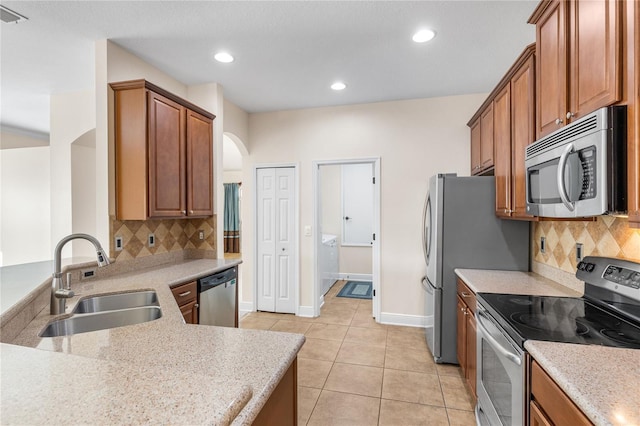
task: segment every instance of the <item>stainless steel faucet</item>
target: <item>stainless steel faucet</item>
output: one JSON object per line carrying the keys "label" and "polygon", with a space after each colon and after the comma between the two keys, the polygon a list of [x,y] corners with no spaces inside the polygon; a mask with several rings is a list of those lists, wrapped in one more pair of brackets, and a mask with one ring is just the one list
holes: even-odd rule
{"label": "stainless steel faucet", "polygon": [[98,267],[105,266],[111,264],[99,242],[96,238],[88,234],[76,233],[67,236],[60,240],[55,248],[54,255],[54,269],[52,281],[52,285],[50,309],[50,314],[54,315],[64,313],[66,309],[66,299],[73,297],[74,293],[70,288],[70,283],[67,277],[67,288],[63,287],[61,260],[62,249],[66,243],[74,239],[84,239],[92,243],[96,250]]}

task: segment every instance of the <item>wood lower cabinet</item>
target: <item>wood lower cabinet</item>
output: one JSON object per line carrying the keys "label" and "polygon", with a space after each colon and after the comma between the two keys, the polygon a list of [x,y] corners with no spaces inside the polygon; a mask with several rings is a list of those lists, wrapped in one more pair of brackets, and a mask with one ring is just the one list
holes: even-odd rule
{"label": "wood lower cabinet", "polygon": [[181,311],[186,324],[199,324],[197,293],[197,284],[196,280],[191,282],[185,283],[171,288],[171,290]]}
{"label": "wood lower cabinet", "polygon": [[622,25],[621,16],[622,2],[615,0],[542,0],[528,21],[536,26],[537,66],[536,64],[537,116],[536,135],[538,139],[583,116],[599,108],[613,104],[621,100],[622,75],[621,54]]}
{"label": "wood lower cabinet", "polygon": [[457,349],[457,357],[467,383],[474,397],[477,398],[476,387],[477,360],[476,357],[476,320],[475,316],[476,304],[476,299],[475,295],[462,280],[458,278],[457,283]]}
{"label": "wood lower cabinet", "polygon": [[176,218],[205,217],[213,215],[213,123],[214,115],[144,80],[136,80],[110,84],[114,91],[115,109],[114,121],[115,129],[116,219],[121,220],[145,220],[149,218]]}
{"label": "wood lower cabinet", "polygon": [[270,425],[287,426],[292,426],[297,425],[297,357],[291,365],[265,404],[252,424],[255,426],[266,426]]}
{"label": "wood lower cabinet", "polygon": [[565,425],[582,426],[592,425],[588,418],[582,412],[543,369],[536,361],[533,361],[531,367],[531,383],[530,426],[561,426]]}

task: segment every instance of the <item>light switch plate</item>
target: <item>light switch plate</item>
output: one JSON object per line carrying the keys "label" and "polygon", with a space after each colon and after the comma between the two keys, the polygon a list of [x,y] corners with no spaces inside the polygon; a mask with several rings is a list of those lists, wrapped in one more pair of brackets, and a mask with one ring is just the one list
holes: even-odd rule
{"label": "light switch plate", "polygon": [[312,234],[312,227],[308,225],[304,227],[304,235],[307,236],[311,236]]}

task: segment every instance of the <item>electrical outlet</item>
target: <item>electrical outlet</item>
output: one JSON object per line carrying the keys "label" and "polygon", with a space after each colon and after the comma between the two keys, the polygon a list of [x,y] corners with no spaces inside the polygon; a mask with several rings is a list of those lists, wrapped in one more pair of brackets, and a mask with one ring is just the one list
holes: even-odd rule
{"label": "electrical outlet", "polygon": [[200,240],[204,240],[205,236],[204,232],[203,230],[199,230],[198,236]]}
{"label": "electrical outlet", "polygon": [[582,260],[583,256],[583,244],[581,243],[576,243],[576,261],[579,262]]}
{"label": "electrical outlet", "polygon": [[540,249],[541,253],[545,253],[546,249],[546,239],[545,237],[541,237],[540,240]]}
{"label": "electrical outlet", "polygon": [[152,233],[151,232],[148,236],[148,246],[150,247],[154,247],[155,245],[155,235]]}
{"label": "electrical outlet", "polygon": [[85,270],[82,270],[81,273],[81,280],[84,280],[95,277],[96,271],[96,269],[89,269]]}
{"label": "electrical outlet", "polygon": [[116,236],[115,239],[115,251],[122,251],[123,249],[123,238],[120,236]]}

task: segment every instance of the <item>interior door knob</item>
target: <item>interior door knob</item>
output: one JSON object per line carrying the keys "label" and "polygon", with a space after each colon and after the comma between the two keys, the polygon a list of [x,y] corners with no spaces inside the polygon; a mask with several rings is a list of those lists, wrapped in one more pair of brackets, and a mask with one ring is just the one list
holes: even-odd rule
{"label": "interior door knob", "polygon": [[347,220],[347,221],[353,219],[347,216],[345,216],[344,219]]}

